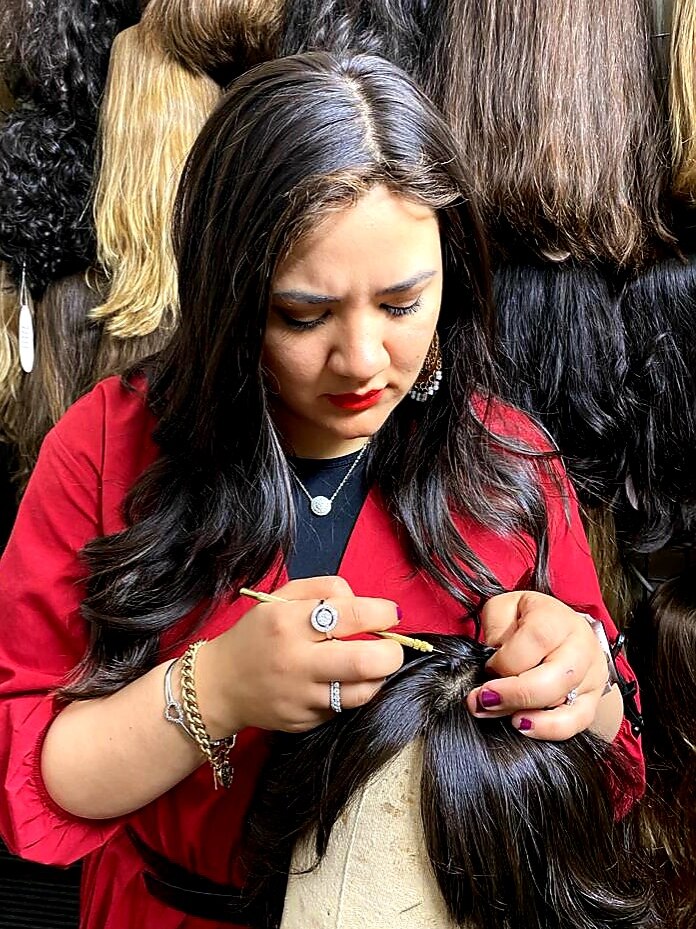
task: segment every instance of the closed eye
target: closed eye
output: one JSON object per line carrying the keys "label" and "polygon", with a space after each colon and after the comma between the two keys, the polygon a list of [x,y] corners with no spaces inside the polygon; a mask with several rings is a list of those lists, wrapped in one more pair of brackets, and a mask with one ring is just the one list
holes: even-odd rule
{"label": "closed eye", "polygon": [[328,310],[319,317],[313,319],[305,320],[297,319],[289,315],[279,308],[275,307],[276,311],[285,324],[290,328],[301,331],[306,331],[311,330],[323,324],[330,314]]}
{"label": "closed eye", "polygon": [[382,308],[386,310],[392,316],[398,317],[410,315],[417,312],[421,305],[421,297],[419,296],[414,302],[406,306],[398,306],[385,303],[381,304]]}

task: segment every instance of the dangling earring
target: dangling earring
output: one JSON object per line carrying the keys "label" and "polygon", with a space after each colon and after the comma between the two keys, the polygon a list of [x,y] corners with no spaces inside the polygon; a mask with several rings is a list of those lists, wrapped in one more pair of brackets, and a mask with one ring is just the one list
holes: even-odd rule
{"label": "dangling earring", "polygon": [[442,355],[440,349],[439,335],[436,330],[418,378],[409,392],[409,396],[415,401],[424,402],[438,390],[443,376],[442,365]]}

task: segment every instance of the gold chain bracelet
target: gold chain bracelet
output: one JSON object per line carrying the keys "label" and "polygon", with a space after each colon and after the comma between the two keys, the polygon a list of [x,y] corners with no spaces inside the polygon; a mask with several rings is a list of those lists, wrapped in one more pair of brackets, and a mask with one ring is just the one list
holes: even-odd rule
{"label": "gold chain bracelet", "polygon": [[195,686],[195,665],[198,652],[206,640],[200,640],[188,646],[181,660],[181,688],[183,712],[188,730],[200,750],[212,767],[215,790],[219,786],[230,788],[233,779],[234,769],[229,762],[229,756],[236,743],[236,734],[217,740],[211,740],[199,711]]}

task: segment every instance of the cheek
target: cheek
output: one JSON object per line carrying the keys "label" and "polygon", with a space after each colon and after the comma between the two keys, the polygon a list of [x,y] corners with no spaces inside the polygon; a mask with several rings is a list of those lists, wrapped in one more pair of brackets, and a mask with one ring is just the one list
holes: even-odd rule
{"label": "cheek", "polygon": [[319,375],[321,366],[317,362],[318,354],[308,350],[300,344],[288,339],[278,339],[268,338],[263,353],[263,367],[279,389],[282,395],[287,397],[302,391],[315,383]]}

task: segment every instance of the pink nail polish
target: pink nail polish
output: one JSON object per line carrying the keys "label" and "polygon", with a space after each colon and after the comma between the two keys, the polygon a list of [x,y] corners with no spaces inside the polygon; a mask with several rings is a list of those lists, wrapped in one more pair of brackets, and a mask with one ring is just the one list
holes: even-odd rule
{"label": "pink nail polish", "polygon": [[533,728],[533,724],[531,720],[523,717],[519,720],[518,729],[521,731],[528,731]]}
{"label": "pink nail polish", "polygon": [[397,622],[401,622],[403,618],[403,612],[400,606],[397,605],[396,610],[397,618]]}

